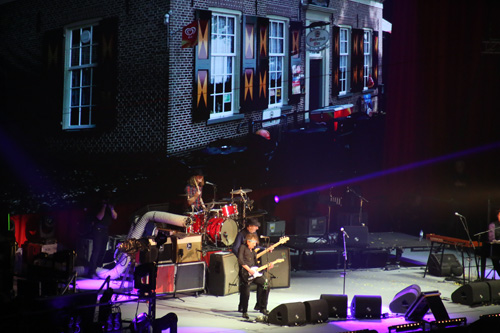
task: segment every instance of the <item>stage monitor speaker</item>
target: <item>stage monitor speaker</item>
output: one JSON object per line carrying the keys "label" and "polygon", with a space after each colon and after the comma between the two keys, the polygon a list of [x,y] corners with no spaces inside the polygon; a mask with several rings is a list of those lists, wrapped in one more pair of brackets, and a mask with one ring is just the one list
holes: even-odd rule
{"label": "stage monitor speaker", "polygon": [[328,302],[324,299],[317,300],[313,300],[304,302],[306,313],[306,319],[308,323],[320,323],[324,322],[328,320],[329,312]]}
{"label": "stage monitor speaker", "polygon": [[499,304],[500,302],[500,281],[498,280],[493,280],[487,282],[489,286],[490,290],[490,299],[491,303],[495,304]]}
{"label": "stage monitor speaker", "polygon": [[177,264],[177,267],[175,279],[175,292],[190,292],[203,291],[205,288],[205,262],[201,261],[196,262]]}
{"label": "stage monitor speaker", "polygon": [[364,319],[368,318],[372,319],[376,319],[381,317],[382,304],[382,300],[381,296],[369,296],[355,295],[352,300],[351,305],[351,315],[358,319]]}
{"label": "stage monitor speaker", "polygon": [[428,258],[427,267],[429,274],[436,276],[461,276],[463,273],[463,268],[462,266],[454,254],[439,254],[431,253]]}
{"label": "stage monitor speaker", "polygon": [[277,247],[271,252],[269,252],[260,257],[261,265],[263,265],[273,261],[277,259],[284,259],[284,262],[276,264],[273,268],[269,270],[269,286],[272,288],[286,288],[290,287],[290,273],[291,269],[290,254],[290,249],[286,247]]}
{"label": "stage monitor speaker", "polygon": [[460,287],[452,293],[451,297],[453,302],[462,304],[467,305],[474,305],[486,303],[489,303],[491,299],[490,290],[490,285],[485,282],[473,282]]}
{"label": "stage monitor speaker", "polygon": [[420,294],[421,290],[419,286],[415,284],[409,286],[397,293],[392,301],[389,306],[390,311],[393,313],[406,313],[408,309],[416,300]]}
{"label": "stage monitor speaker", "polygon": [[306,235],[310,236],[319,235],[324,235],[326,232],[326,223],[327,219],[325,216],[311,217],[301,216],[296,217],[296,223],[295,228],[296,234],[301,235]]}
{"label": "stage monitor speaker", "polygon": [[346,237],[346,247],[366,248],[369,244],[368,239],[368,227],[364,226],[344,226],[343,228],[349,237]]}
{"label": "stage monitor speaker", "polygon": [[430,292],[421,292],[420,295],[414,303],[410,306],[408,310],[405,314],[405,319],[412,321],[418,321],[422,320],[424,316],[430,308],[436,320],[440,321],[443,320],[448,320],[450,319],[446,309],[444,306],[440,297],[441,294],[437,291],[432,291]]}
{"label": "stage monitor speaker", "polygon": [[208,274],[208,290],[210,294],[218,296],[223,296],[237,293],[239,289],[239,276],[238,274],[239,270],[238,259],[232,252],[217,252],[210,255]]}
{"label": "stage monitor speaker", "polygon": [[201,260],[202,246],[202,241],[201,239],[202,235],[198,234],[186,234],[178,233],[173,237],[173,241],[175,250],[175,255],[173,261],[177,263],[196,262]]}
{"label": "stage monitor speaker", "polygon": [[326,300],[328,304],[329,313],[329,317],[334,318],[347,318],[348,299],[347,295],[322,294],[321,293],[320,299]]}
{"label": "stage monitor speaker", "polygon": [[300,302],[295,302],[289,303],[282,304],[273,309],[269,314],[268,319],[268,323],[272,324],[284,326],[292,326],[305,324],[307,320],[306,316],[306,312],[304,303]]}

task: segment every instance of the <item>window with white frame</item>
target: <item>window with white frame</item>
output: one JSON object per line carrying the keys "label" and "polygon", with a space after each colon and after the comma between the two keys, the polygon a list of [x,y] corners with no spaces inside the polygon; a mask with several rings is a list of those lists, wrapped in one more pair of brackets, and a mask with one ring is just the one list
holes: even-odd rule
{"label": "window with white frame", "polygon": [[236,44],[236,16],[224,14],[213,13],[211,24],[211,81],[214,88],[213,95],[213,107],[210,115],[210,119],[215,119],[222,118],[233,115],[235,108],[235,78],[236,54],[237,45]]}
{"label": "window with white frame", "polygon": [[340,36],[339,55],[339,95],[344,95],[348,93],[350,88],[349,85],[349,77],[350,55],[350,28],[341,27],[339,32]]}
{"label": "window with white frame", "polygon": [[95,84],[94,75],[97,64],[97,45],[94,40],[94,31],[95,25],[86,25],[78,27],[66,29],[65,50],[64,96],[63,104],[63,129],[83,129],[95,127],[94,110],[95,112],[95,97],[94,99]]}
{"label": "window with white frame", "polygon": [[285,62],[284,64],[285,54],[285,21],[270,20],[269,45],[269,87],[269,107],[278,107],[283,105],[283,95],[284,91],[283,87]]}
{"label": "window with white frame", "polygon": [[363,90],[364,90],[368,89],[369,79],[371,75],[372,61],[372,34],[370,30],[364,30],[364,40],[363,44],[364,56],[364,60],[363,83]]}

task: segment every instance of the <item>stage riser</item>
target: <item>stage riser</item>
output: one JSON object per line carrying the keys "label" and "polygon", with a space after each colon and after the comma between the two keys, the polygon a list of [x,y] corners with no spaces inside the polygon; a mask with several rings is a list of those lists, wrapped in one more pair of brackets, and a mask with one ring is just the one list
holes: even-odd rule
{"label": "stage riser", "polygon": [[[297,270],[331,269],[338,269],[343,268],[344,262],[344,258],[341,251],[335,252],[322,252],[307,254],[314,251],[309,251],[305,250],[302,257],[302,262],[300,262],[300,257],[297,250],[291,257],[292,269]],[[352,252],[348,251],[348,255],[347,268],[374,268],[385,267],[389,261],[389,250],[371,251],[358,251]]]}

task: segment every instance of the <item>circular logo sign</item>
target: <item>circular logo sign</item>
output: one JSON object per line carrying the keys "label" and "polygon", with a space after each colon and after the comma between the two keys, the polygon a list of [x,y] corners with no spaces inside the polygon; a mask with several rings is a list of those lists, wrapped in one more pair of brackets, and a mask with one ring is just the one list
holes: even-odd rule
{"label": "circular logo sign", "polygon": [[329,42],[330,36],[329,32],[327,30],[323,29],[312,29],[306,36],[306,44],[310,51],[320,51],[327,47]]}

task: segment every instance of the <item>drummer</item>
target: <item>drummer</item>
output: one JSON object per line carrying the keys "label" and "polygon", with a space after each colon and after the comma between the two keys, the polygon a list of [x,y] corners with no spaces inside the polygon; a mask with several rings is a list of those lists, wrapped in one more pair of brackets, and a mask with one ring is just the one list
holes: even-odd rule
{"label": "drummer", "polygon": [[203,187],[205,184],[204,175],[202,170],[198,169],[194,171],[193,175],[189,178],[187,186],[185,188],[185,192],[187,196],[187,204],[191,208],[193,212],[204,210],[206,209],[202,196],[203,191]]}

